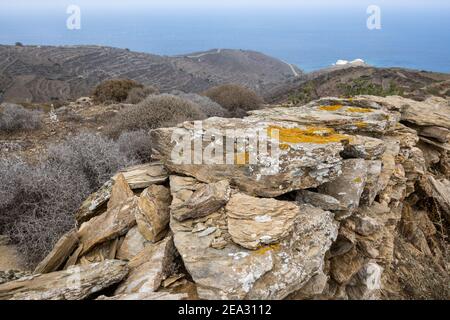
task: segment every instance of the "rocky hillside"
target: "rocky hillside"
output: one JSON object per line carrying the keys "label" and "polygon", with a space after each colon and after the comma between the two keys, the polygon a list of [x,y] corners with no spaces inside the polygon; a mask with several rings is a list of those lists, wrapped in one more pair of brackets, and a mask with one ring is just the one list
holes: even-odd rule
{"label": "rocky hillside", "polygon": [[284,62],[253,51],[231,50],[217,50],[172,57],[133,52],[123,49],[95,46],[68,46],[62,47],[40,46],[10,46],[0,45],[0,101],[19,102],[48,102],[52,100],[76,99],[81,96],[89,95],[94,87],[103,80],[114,78],[129,78],[144,84],[155,85],[165,92],[176,89],[188,92],[198,92],[219,84],[228,83],[241,84],[260,92],[277,83],[283,83],[302,74],[299,69]]}
{"label": "rocky hillside", "polygon": [[[77,226],[61,238],[52,251],[37,267],[32,277],[8,275],[0,286],[0,299],[272,299],[368,299],[449,298],[448,245],[448,226],[450,222],[450,165],[448,156],[450,135],[450,106],[447,100],[435,98],[420,102],[398,97],[357,96],[351,99],[326,98],[303,105],[256,110],[243,119],[209,118],[201,122],[203,129],[234,141],[235,137],[230,129],[267,132],[270,141],[279,141],[280,157],[260,156],[250,165],[250,147],[236,145],[233,164],[180,164],[172,160],[171,153],[177,142],[171,139],[173,133],[185,134],[195,140],[202,136],[190,121],[177,127],[152,130],[155,162],[130,168],[119,173],[85,201],[76,213]],[[202,150],[211,142],[200,140]]]}
{"label": "rocky hillside", "polygon": [[425,71],[411,70],[399,68],[377,68],[362,64],[337,66],[321,70],[307,74],[303,77],[294,79],[288,84],[283,84],[272,88],[268,102],[282,102],[305,103],[322,97],[333,96],[343,96],[348,97],[356,95],[367,94],[380,96],[397,95],[401,95],[415,100],[422,101],[431,96],[450,97],[450,75]]}

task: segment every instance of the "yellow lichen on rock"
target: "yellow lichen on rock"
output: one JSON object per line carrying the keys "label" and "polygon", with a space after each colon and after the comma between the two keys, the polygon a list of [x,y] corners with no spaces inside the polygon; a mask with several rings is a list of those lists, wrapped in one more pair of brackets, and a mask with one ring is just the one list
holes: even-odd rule
{"label": "yellow lichen on rock", "polygon": [[338,104],[337,105],[321,106],[319,106],[319,109],[325,111],[337,111],[341,109],[342,109],[343,106]]}
{"label": "yellow lichen on rock", "polygon": [[373,112],[373,110],[369,108],[353,107],[347,107],[346,111],[348,112],[359,113],[369,113]]}
{"label": "yellow lichen on rock", "polygon": [[349,136],[342,134],[336,133],[334,129],[325,127],[308,127],[304,129],[296,128],[284,128],[276,126],[269,126],[267,130],[268,137],[273,137],[273,131],[278,130],[279,141],[286,144],[287,143],[293,144],[302,143],[306,143],[323,144],[336,142],[340,142],[344,140],[348,140],[351,138]]}

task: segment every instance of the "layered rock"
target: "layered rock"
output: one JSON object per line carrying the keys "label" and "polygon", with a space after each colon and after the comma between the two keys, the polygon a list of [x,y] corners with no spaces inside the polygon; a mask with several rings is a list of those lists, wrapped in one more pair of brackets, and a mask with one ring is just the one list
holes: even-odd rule
{"label": "layered rock", "polygon": [[40,274],[27,277],[0,285],[0,299],[37,300],[75,300],[84,299],[112,285],[121,281],[128,273],[128,268],[125,262],[114,260],[111,260],[100,263],[72,267],[64,271],[60,271],[46,274]]}
{"label": "layered rock", "polygon": [[[447,149],[450,127],[445,124],[446,108],[435,107],[440,101],[420,103],[397,97],[358,96],[352,99],[326,98],[301,106],[256,110],[244,119],[211,118],[198,122],[184,122],[177,127],[152,130],[154,156],[161,161],[125,170],[116,175],[82,205],[76,216],[80,226],[60,240],[36,271],[51,273],[32,276],[37,279],[23,287],[15,281],[0,285],[0,298],[95,298],[95,292],[115,284],[115,291],[97,299],[103,300],[152,299],[183,299],[187,297],[205,299],[372,299],[403,296],[402,281],[406,281],[409,268],[433,271],[433,286],[439,287],[449,279],[445,269],[445,250],[437,235],[446,233],[443,224],[433,224],[432,217],[448,218],[450,203],[448,196],[450,172]],[[61,283],[75,267],[82,271],[83,288],[65,292]],[[421,120],[417,110],[430,106],[430,112]],[[108,272],[112,272],[114,280],[105,281]]]}

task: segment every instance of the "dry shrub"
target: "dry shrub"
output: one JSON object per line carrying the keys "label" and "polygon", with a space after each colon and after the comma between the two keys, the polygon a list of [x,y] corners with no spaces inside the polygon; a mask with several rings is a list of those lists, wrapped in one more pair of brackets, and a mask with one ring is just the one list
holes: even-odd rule
{"label": "dry shrub", "polygon": [[0,106],[0,131],[8,132],[12,132],[22,130],[26,131],[31,130],[39,129],[41,125],[41,117],[40,119],[41,112],[34,110],[30,110],[26,109],[20,105],[8,103],[5,103]]}
{"label": "dry shrub", "polygon": [[118,143],[96,134],[88,133],[82,133],[49,148],[47,154],[34,164],[30,164],[17,157],[0,159],[0,226],[0,234],[8,235],[19,249],[30,265],[37,263],[48,253],[59,238],[75,225],[73,214],[88,195],[99,188],[106,181],[119,169],[126,166],[139,163],[137,159],[122,152]]}
{"label": "dry shrub", "polygon": [[210,98],[193,93],[185,93],[181,91],[173,91],[171,94],[175,95],[183,99],[188,100],[198,105],[202,112],[208,117],[229,117],[230,113],[227,110],[217,103],[211,100]]}
{"label": "dry shrub", "polygon": [[131,106],[120,111],[114,118],[111,124],[106,130],[108,135],[115,138],[119,137],[121,133],[125,132],[141,130],[148,130],[168,126],[172,126],[185,121],[206,119],[206,115],[201,111],[199,106],[187,100],[168,94],[152,95],[148,97],[140,103],[134,106]]}
{"label": "dry shrub", "polygon": [[155,94],[159,94],[159,89],[153,86],[146,86],[142,88],[138,87],[132,88],[129,92],[126,101],[126,103],[135,104],[137,104],[144,100],[144,99],[150,95]]}
{"label": "dry shrub", "polygon": [[203,94],[222,106],[224,108],[228,110],[232,116],[236,117],[240,117],[245,116],[247,111],[252,110],[258,109],[263,105],[263,100],[253,91],[242,86],[238,85],[230,84],[220,85],[207,90]]}
{"label": "dry shrub", "polygon": [[126,132],[121,134],[117,141],[121,154],[125,155],[129,159],[134,159],[135,161],[144,163],[151,161],[151,138],[148,132],[144,130],[138,130],[140,131]]}
{"label": "dry shrub", "polygon": [[130,91],[134,88],[143,88],[142,84],[132,80],[126,79],[115,79],[111,80],[107,80],[99,84],[94,90],[92,95],[95,102],[98,103],[105,103],[124,102],[127,98]]}

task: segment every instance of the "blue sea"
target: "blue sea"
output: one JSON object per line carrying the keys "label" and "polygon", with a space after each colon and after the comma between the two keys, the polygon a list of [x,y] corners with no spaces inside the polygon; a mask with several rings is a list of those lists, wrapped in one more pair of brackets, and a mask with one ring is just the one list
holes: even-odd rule
{"label": "blue sea", "polygon": [[163,55],[175,55],[218,48],[228,48],[256,50],[294,64],[306,71],[312,71],[332,65],[339,59],[351,60],[359,58],[374,66],[385,67],[394,66],[450,73],[450,11],[448,6],[443,8],[423,6],[419,8],[398,7],[381,7],[381,30],[369,30],[366,25],[367,18],[366,5],[346,7],[319,8],[285,8],[281,5],[273,8],[235,9],[231,8],[204,10],[192,8],[180,10],[164,8],[152,9],[134,7],[118,10],[105,7],[81,8],[81,30],[67,30],[66,25],[67,14],[63,5],[54,6],[43,10],[32,10],[26,7],[10,9],[4,3],[0,12],[0,44],[13,44],[17,41],[27,44],[40,45],[64,45],[87,44],[104,45]]}

